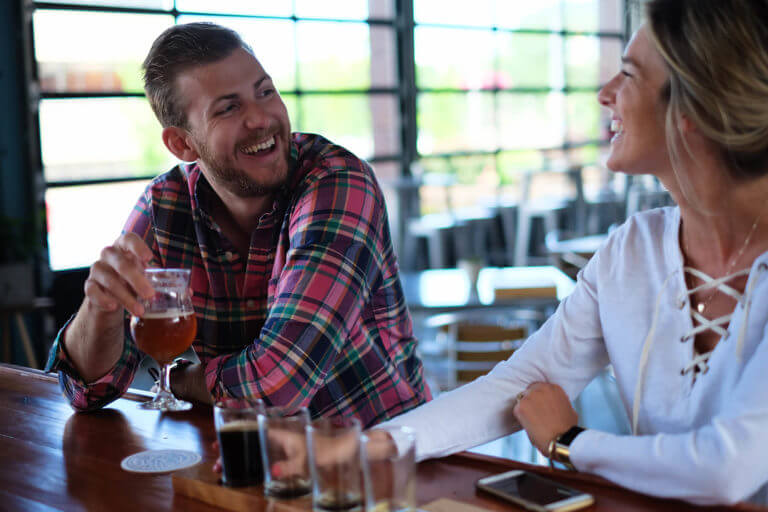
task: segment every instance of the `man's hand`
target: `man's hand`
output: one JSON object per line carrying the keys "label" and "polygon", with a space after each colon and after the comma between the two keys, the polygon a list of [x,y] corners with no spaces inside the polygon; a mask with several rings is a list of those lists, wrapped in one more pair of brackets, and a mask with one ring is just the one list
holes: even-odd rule
{"label": "man's hand", "polygon": [[122,318],[122,308],[127,309],[132,315],[140,316],[145,312],[138,298],[151,298],[155,292],[144,274],[144,270],[153,256],[151,251],[140,237],[134,233],[127,233],[120,236],[114,244],[103,249],[99,259],[92,266],[88,277],[85,283],[85,295],[87,300],[99,310],[106,313],[119,312]]}
{"label": "man's hand", "polygon": [[171,388],[174,395],[179,398],[205,404],[212,405],[213,401],[211,394],[207,388],[205,378],[203,366],[198,363],[188,365],[171,372]]}
{"label": "man's hand", "polygon": [[139,301],[139,297],[150,298],[155,292],[145,275],[144,271],[152,257],[152,252],[140,237],[133,233],[126,233],[118,238],[114,244],[103,249],[99,260],[94,263],[84,286],[85,299],[76,316],[65,332],[63,343],[76,369],[86,382],[93,382],[108,372],[118,360],[122,352],[124,343],[123,320],[123,308],[136,315],[143,314],[144,310]]}
{"label": "man's hand", "polygon": [[518,401],[513,410],[515,416],[520,424],[525,430],[530,440],[543,455],[548,456],[547,450],[549,442],[578,423],[578,416],[562,388],[558,385],[542,382],[532,383],[519,397]]}

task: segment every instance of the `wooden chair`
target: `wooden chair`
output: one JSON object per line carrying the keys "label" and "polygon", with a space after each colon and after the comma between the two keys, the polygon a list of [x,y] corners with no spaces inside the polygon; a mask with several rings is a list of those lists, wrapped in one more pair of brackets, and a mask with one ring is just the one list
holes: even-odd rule
{"label": "wooden chair", "polygon": [[441,315],[443,322],[438,326],[439,336],[443,337],[448,348],[446,355],[450,364],[451,374],[448,379],[441,379],[445,382],[444,389],[450,389],[467,383],[487,373],[499,362],[509,358],[523,343],[529,332],[529,327],[523,322],[511,322],[496,321],[492,318],[484,318],[480,315],[475,319],[466,318],[466,315]]}

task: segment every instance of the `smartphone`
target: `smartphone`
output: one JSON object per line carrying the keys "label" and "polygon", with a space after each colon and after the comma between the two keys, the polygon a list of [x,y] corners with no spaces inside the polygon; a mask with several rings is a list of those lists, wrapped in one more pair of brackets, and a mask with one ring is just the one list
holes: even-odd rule
{"label": "smartphone", "polygon": [[594,499],[591,495],[556,482],[522,470],[515,470],[483,478],[477,481],[476,488],[507,500],[532,511],[541,512],[567,512],[581,509],[594,503]]}

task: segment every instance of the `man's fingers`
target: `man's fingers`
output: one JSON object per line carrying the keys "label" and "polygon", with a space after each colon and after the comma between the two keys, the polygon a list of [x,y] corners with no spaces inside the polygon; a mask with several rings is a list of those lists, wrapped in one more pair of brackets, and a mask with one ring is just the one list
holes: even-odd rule
{"label": "man's fingers", "polygon": [[114,246],[132,254],[146,267],[154,255],[143,239],[131,232],[122,234],[115,242]]}
{"label": "man's fingers", "polygon": [[116,272],[132,289],[136,295],[148,299],[154,295],[154,290],[144,273],[146,266],[134,253],[126,250],[118,246],[111,246],[102,250],[101,256],[101,260],[113,268]]}
{"label": "man's fingers", "polygon": [[[133,315],[140,316],[144,313],[144,309],[137,299],[135,291],[132,288],[110,265],[99,260],[92,266],[90,274],[86,282],[86,293],[90,300],[91,296],[89,293],[99,290],[108,295],[110,300],[125,308]],[[93,287],[94,284],[100,288]]]}
{"label": "man's fingers", "polygon": [[90,301],[94,303],[101,310],[109,312],[113,312],[117,309],[118,305],[111,294],[106,293],[106,292],[99,283],[89,278],[85,282],[84,290]]}

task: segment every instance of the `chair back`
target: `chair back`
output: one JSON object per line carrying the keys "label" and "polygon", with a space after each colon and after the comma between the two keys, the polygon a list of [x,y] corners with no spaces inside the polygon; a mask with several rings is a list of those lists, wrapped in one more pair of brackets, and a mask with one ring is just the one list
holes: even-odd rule
{"label": "chair back", "polygon": [[521,345],[527,337],[528,329],[525,325],[501,325],[488,322],[476,321],[460,321],[443,327],[453,341],[452,348],[455,372],[455,385],[461,385],[470,382],[487,373],[498,363],[509,358]]}

